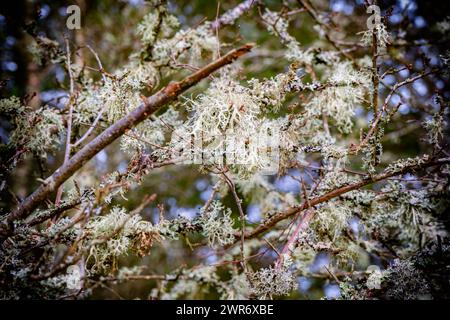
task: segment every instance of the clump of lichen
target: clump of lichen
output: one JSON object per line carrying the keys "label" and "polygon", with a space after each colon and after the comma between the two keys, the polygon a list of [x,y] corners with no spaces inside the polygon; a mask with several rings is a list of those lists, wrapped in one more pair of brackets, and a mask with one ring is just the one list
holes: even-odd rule
{"label": "clump of lichen", "polygon": [[98,217],[90,220],[85,229],[86,237],[86,242],[85,246],[89,253],[85,263],[90,273],[102,273],[117,269],[117,258],[133,250],[140,256],[146,255],[149,251],[154,243],[161,240],[158,229],[149,222],[143,220],[138,214],[130,215],[123,209],[115,206],[107,215]]}
{"label": "clump of lichen", "polygon": [[0,100],[0,114],[3,114],[10,118],[14,127],[9,136],[8,144],[12,147],[18,149],[23,149],[32,153],[40,157],[45,158],[49,152],[55,151],[60,142],[60,135],[64,130],[63,121],[61,115],[57,110],[44,107],[35,110],[23,105],[17,97],[13,97]]}
{"label": "clump of lichen", "polygon": [[281,265],[277,266],[271,266],[267,268],[263,268],[249,275],[251,284],[251,292],[259,298],[262,299],[270,299],[276,296],[288,295],[296,286],[295,276],[289,271],[290,259],[285,259]]}
{"label": "clump of lichen", "polygon": [[235,238],[234,235],[235,230],[233,226],[234,222],[231,216],[231,211],[229,208],[225,208],[219,201],[213,201],[210,205],[208,209],[201,212],[200,216],[195,222],[201,227],[202,233],[208,240],[208,244],[212,247],[216,248],[233,243]]}
{"label": "clump of lichen", "polygon": [[384,295],[387,299],[407,300],[428,299],[444,299],[449,297],[449,276],[446,269],[450,260],[450,249],[448,239],[441,240],[439,237],[439,241],[430,243],[416,254],[409,258],[404,260],[394,260],[393,264],[388,268],[382,284]]}

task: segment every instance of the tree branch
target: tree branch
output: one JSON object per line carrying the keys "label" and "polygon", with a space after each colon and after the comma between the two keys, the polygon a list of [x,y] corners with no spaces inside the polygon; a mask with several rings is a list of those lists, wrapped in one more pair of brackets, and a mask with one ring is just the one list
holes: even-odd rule
{"label": "tree branch", "polygon": [[232,9],[229,10],[220,17],[215,19],[216,20],[211,23],[211,28],[215,30],[225,25],[231,25],[241,16],[246,12],[251,9],[252,5],[259,4],[260,0],[245,0],[237,6]]}
{"label": "tree branch", "polygon": [[178,82],[171,83],[147,99],[134,110],[112,125],[85,146],[79,151],[66,163],[59,168],[49,177],[44,182],[41,186],[23,201],[19,207],[8,215],[5,222],[0,225],[0,239],[8,236],[12,230],[12,222],[16,220],[25,218],[56,190],[61,185],[67,180],[79,169],[99,152],[114,141],[128,130],[140,123],[163,106],[176,99],[179,95],[211,74],[222,67],[234,61],[251,50],[254,44],[246,44],[239,48],[231,51],[224,56],[214,61],[183,80]]}
{"label": "tree branch", "polygon": [[[288,218],[302,211],[315,206],[321,203],[326,202],[341,195],[351,191],[356,190],[370,184],[395,176],[409,172],[414,171],[432,166],[448,164],[450,163],[450,158],[442,158],[437,160],[431,160],[425,163],[406,166],[401,170],[395,171],[394,172],[388,171],[362,180],[356,183],[343,186],[318,197],[306,201],[301,205],[291,208],[283,212],[278,213],[256,228],[245,235],[245,239],[251,239],[275,226],[279,222]],[[236,233],[235,236],[235,245],[240,239],[240,234]]]}

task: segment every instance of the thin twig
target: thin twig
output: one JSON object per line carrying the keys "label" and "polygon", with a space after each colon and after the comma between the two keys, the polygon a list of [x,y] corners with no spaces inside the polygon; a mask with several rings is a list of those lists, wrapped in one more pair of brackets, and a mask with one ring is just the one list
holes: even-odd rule
{"label": "thin twig", "polygon": [[244,250],[245,240],[245,215],[243,211],[241,203],[241,199],[238,196],[233,181],[229,178],[225,172],[221,172],[232,193],[239,211],[241,223],[241,253],[242,265],[247,275],[248,271],[245,261],[245,254]]}
{"label": "thin twig", "polygon": [[[82,143],[85,139],[89,137],[95,128],[97,124],[101,118],[106,108],[103,106],[102,108],[95,119],[93,123],[80,139],[73,144],[73,147],[76,147]],[[97,61],[99,68],[99,70],[102,76],[104,82],[105,84],[107,80],[105,74],[102,63],[98,55],[90,45],[86,45],[86,46],[91,52],[94,56]]]}
{"label": "thin twig", "polygon": [[[71,54],[69,41],[67,37],[65,38],[66,46],[67,56],[66,60],[70,83],[70,92],[68,104],[69,109],[69,113],[67,121],[67,125],[66,144],[64,158],[63,162],[63,166],[66,165],[69,159],[71,150],[71,135],[72,129],[73,111],[73,107],[75,102],[74,81],[72,69],[71,64]],[[61,199],[63,190],[62,185],[58,188],[55,203],[56,206],[59,206]]]}

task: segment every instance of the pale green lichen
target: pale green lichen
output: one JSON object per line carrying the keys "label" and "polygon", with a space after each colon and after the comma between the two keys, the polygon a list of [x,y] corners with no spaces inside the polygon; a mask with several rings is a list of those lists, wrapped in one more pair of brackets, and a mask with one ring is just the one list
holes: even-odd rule
{"label": "pale green lichen", "polygon": [[30,108],[23,105],[17,97],[13,97],[6,99],[1,99],[0,106],[0,112],[6,114],[11,118],[14,128],[10,134],[8,144],[16,148],[23,148],[43,158],[45,158],[49,152],[52,153],[58,148],[60,141],[59,135],[64,131],[63,120],[60,114],[57,110],[44,107],[38,109],[34,111]]}
{"label": "pale green lichen", "polygon": [[202,233],[208,240],[208,244],[212,247],[216,248],[233,243],[234,241],[234,234],[235,230],[233,226],[234,222],[231,216],[231,211],[229,208],[225,208],[221,203],[217,201],[213,201],[207,210],[203,210],[200,215],[196,222],[202,229]]}
{"label": "pale green lichen", "polygon": [[129,251],[133,250],[138,254],[142,256],[148,253],[154,242],[160,241],[161,239],[158,229],[149,222],[145,221],[137,214],[131,215],[121,208],[115,206],[107,215],[95,218],[90,220],[86,227],[86,248],[89,252],[86,262],[86,267],[90,273],[101,273],[116,269],[117,258],[128,253]]}
{"label": "pale green lichen", "polygon": [[296,284],[293,274],[289,271],[290,259],[284,259],[283,264],[279,268],[274,266],[269,267],[261,269],[256,272],[249,275],[251,280],[252,285],[251,290],[254,295],[261,299],[269,299],[274,297],[272,296],[280,296],[289,294],[294,288]]}

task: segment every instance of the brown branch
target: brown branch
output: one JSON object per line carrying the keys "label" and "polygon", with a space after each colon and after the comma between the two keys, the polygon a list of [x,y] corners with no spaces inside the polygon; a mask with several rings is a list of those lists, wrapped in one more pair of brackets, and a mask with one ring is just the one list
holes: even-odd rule
{"label": "brown branch", "polygon": [[[432,160],[424,163],[407,166],[400,170],[392,172],[390,171],[379,174],[362,180],[353,184],[343,186],[318,197],[305,201],[302,205],[291,208],[283,212],[278,213],[256,228],[245,235],[245,239],[251,239],[275,226],[279,222],[288,218],[302,211],[328,201],[339,196],[351,191],[359,189],[363,187],[388,178],[409,172],[414,171],[432,166],[441,165],[450,163],[450,158],[442,158],[437,160]],[[240,234],[235,234],[235,244],[239,241]]]}
{"label": "brown branch", "polygon": [[0,239],[8,236],[12,230],[12,222],[16,220],[25,218],[56,190],[61,185],[67,180],[79,169],[99,152],[129,130],[147,118],[163,106],[174,100],[182,93],[225,65],[229,64],[243,55],[249,52],[255,44],[246,44],[237,49],[231,51],[224,56],[212,62],[203,68],[181,81],[171,83],[147,99],[134,110],[112,125],[87,144],[79,151],[65,164],[58,169],[48,178],[44,182],[40,187],[24,200],[18,208],[9,214],[4,223],[0,227]]}
{"label": "brown branch", "polygon": [[56,216],[58,216],[67,211],[81,204],[83,198],[79,197],[66,203],[63,203],[53,209],[50,210],[44,214],[35,217],[26,223],[29,227],[34,226],[39,224],[47,220]]}
{"label": "brown branch", "polygon": [[134,275],[124,276],[123,278],[115,277],[106,277],[101,280],[104,281],[108,281],[113,282],[118,281],[118,282],[122,281],[135,280],[145,280],[149,281],[153,280],[174,281],[176,281],[180,279],[183,280],[189,280],[189,277],[188,277],[184,275],[173,275],[167,274],[169,275]]}

